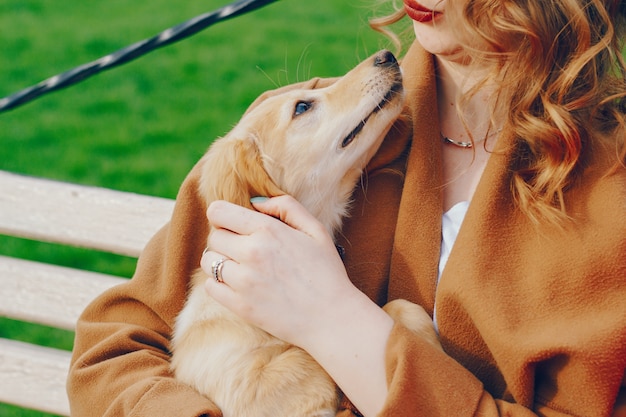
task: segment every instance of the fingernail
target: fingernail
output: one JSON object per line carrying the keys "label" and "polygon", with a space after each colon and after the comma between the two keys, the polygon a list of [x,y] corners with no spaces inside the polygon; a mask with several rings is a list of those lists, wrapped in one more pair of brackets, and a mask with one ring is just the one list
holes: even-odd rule
{"label": "fingernail", "polygon": [[265,202],[269,200],[269,198],[264,196],[256,196],[258,197],[254,197],[250,198],[250,203],[252,204],[261,203]]}

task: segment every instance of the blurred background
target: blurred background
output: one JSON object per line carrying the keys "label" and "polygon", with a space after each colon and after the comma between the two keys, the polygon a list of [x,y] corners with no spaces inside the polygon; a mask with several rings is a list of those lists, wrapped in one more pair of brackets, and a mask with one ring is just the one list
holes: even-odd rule
{"label": "blurred background", "polygon": [[[219,23],[189,38],[155,51],[131,63],[106,71],[72,87],[48,94],[30,103],[0,114],[0,169],[29,175],[172,198],[187,173],[215,138],[228,132],[251,102],[263,91],[316,76],[339,76],[380,48],[392,48],[387,39],[368,28],[368,18],[388,14],[392,3],[375,0],[281,0],[249,14]],[[197,0],[186,2],[158,0],[92,0],[85,2],[50,0],[3,0],[0,5],[0,97],[4,97],[60,73],[147,38],[197,15],[214,10],[226,4],[229,0]],[[0,236],[0,254],[130,277],[134,271],[135,259]],[[71,350],[73,334],[0,318],[0,336]],[[47,415],[0,404],[0,416],[42,416]]]}

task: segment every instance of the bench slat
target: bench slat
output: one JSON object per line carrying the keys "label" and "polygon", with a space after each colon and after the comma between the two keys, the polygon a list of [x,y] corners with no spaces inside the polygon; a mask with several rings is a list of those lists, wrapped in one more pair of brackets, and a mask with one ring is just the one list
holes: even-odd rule
{"label": "bench slat", "polygon": [[65,383],[70,361],[70,352],[0,338],[0,401],[22,407],[29,408],[65,416],[69,416],[69,405],[65,390]]}
{"label": "bench slat", "polygon": [[0,256],[0,300],[6,300],[0,303],[0,316],[3,316],[69,330],[74,330],[78,317],[90,301],[107,289],[113,286],[126,281],[125,279],[97,273],[35,262]]}
{"label": "bench slat", "polygon": [[0,233],[37,240],[66,244],[96,249],[119,254],[137,257],[151,236],[170,219],[174,204],[174,200],[73,184],[65,183],[20,175],[0,170]]}
{"label": "bench slat", "polygon": [[[94,249],[128,256],[137,257],[153,234],[169,220],[174,206],[173,200],[36,178],[0,171],[0,234]],[[77,319],[89,302],[108,288],[127,281],[119,277],[4,256],[0,256],[0,316],[74,331]],[[0,402],[65,416],[69,416],[69,405],[64,387],[71,357],[70,352],[18,341],[0,338]]]}

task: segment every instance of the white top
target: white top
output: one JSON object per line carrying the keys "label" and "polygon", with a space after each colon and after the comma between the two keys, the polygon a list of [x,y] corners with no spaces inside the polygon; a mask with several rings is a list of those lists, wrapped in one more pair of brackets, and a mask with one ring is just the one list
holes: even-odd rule
{"label": "white top", "polygon": [[462,201],[450,208],[447,212],[443,214],[442,221],[442,236],[439,267],[439,279],[446,264],[453,246],[466,213],[469,205],[469,201]]}
{"label": "white top", "polygon": [[[442,235],[440,255],[438,280],[438,282],[444,269],[464,218],[470,203],[467,201],[463,201],[456,204],[443,214],[442,221]],[[434,321],[435,329],[437,329],[436,316],[436,305],[435,307],[433,321]]]}

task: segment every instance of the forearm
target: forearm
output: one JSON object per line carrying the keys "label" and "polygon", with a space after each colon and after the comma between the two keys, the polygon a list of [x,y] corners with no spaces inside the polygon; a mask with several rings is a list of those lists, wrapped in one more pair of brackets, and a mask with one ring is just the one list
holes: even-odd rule
{"label": "forearm", "polygon": [[315,330],[305,332],[300,345],[310,353],[325,369],[355,406],[365,417],[411,415],[419,411],[425,415],[490,416],[513,415],[523,417],[536,416],[533,412],[519,405],[496,400],[485,391],[479,380],[429,340],[393,320],[390,316],[361,292],[337,302],[337,306],[326,310],[319,315]]}
{"label": "forearm", "polygon": [[344,393],[365,417],[374,416],[383,408],[387,395],[387,386],[385,366],[385,350],[388,338],[394,323],[391,317],[362,293],[356,291],[355,294],[341,300],[331,309],[326,309],[316,324],[316,331],[307,332],[306,338],[302,343],[302,347],[312,355],[332,377]]}

